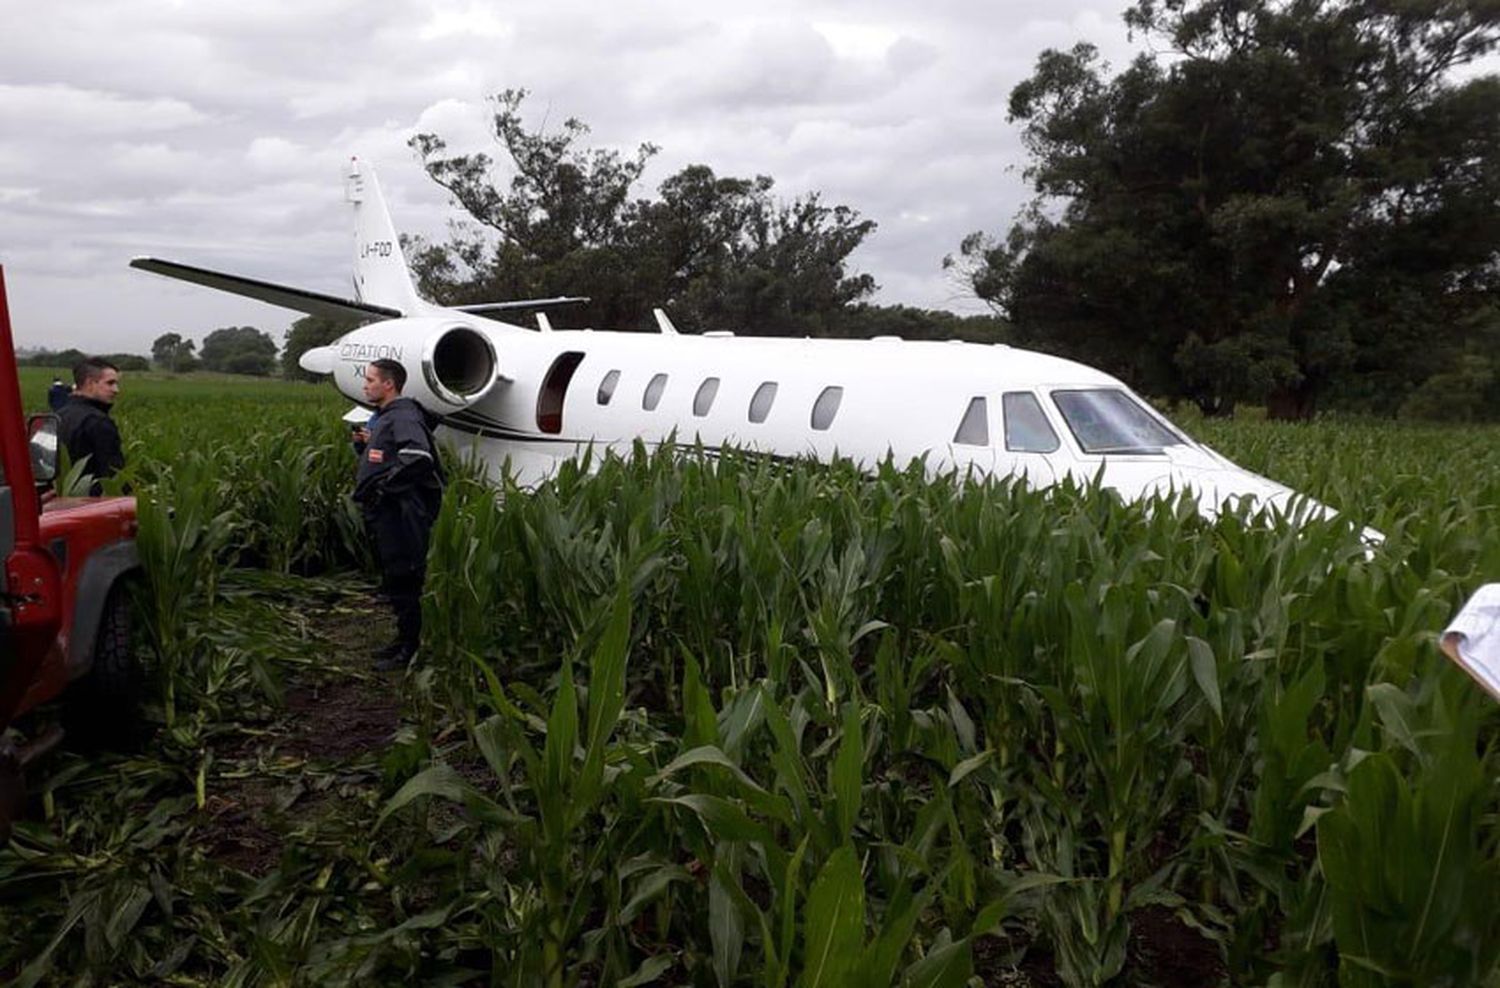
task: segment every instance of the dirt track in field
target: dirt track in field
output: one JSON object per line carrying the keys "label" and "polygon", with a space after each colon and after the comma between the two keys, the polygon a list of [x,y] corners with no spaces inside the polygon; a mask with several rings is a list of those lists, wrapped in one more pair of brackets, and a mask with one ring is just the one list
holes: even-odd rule
{"label": "dirt track in field", "polygon": [[268,874],[280,857],[288,833],[312,826],[336,810],[341,800],[370,797],[379,790],[379,759],[399,729],[401,708],[398,673],[376,673],[369,668],[374,651],[394,633],[388,611],[374,596],[360,595],[332,605],[313,603],[298,610],[314,637],[317,662],[291,676],[285,684],[284,707],[270,723],[250,727],[215,750],[213,774],[204,806],[205,821],[198,838],[208,855],[223,864],[257,877]]}

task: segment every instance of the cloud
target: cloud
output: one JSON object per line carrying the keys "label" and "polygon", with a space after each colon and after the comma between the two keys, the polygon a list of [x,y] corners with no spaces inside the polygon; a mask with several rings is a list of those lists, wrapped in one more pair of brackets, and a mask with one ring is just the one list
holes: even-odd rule
{"label": "cloud", "polygon": [[128,133],[153,133],[176,130],[209,122],[209,117],[185,101],[173,97],[134,98],[125,94],[82,88],[59,83],[36,85],[0,84],[0,118],[8,128],[61,131],[76,139]]}
{"label": "cloud", "polygon": [[819,191],[826,203],[849,205],[880,226],[852,260],[882,284],[882,302],[967,307],[940,261],[972,229],[1002,232],[1028,194],[1017,170],[1026,160],[1004,102],[1043,49],[1092,40],[1117,65],[1130,57],[1116,3],[1093,0],[963,0],[918,6],[902,0],[764,0],[752,7],[715,0],[661,0],[649,8],[568,0],[527,7],[468,0],[271,0],[232,6],[164,0],[73,0],[29,9],[25,21],[0,35],[0,244],[18,335],[28,343],[65,336],[82,347],[143,350],[167,327],[198,336],[219,325],[248,323],[278,334],[297,315],[127,270],[130,255],[148,253],[338,293],[347,287],[348,220],[341,180],[350,154],[377,166],[399,229],[441,239],[457,213],[406,144],[414,132],[440,133],[455,151],[495,154],[498,182],[509,174],[489,132],[493,92],[527,87],[526,122],[554,129],[571,116],[591,125],[590,143],[629,155],[644,141],[660,145],[639,195],[688,163],[705,163],[723,175],[771,174],[786,199]]}

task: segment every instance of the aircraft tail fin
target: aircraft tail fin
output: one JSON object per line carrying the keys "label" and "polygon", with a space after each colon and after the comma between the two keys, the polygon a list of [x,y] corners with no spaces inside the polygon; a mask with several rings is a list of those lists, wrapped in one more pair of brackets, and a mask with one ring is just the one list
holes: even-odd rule
{"label": "aircraft tail fin", "polygon": [[354,286],[359,301],[372,305],[395,309],[407,315],[414,315],[426,308],[415,290],[374,169],[355,157],[350,163],[346,181],[346,199],[354,206],[355,224],[354,249]]}

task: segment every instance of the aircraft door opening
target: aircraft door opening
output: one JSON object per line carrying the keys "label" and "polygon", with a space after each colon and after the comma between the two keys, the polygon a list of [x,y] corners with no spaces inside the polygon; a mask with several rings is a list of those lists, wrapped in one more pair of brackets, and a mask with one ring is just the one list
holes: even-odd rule
{"label": "aircraft door opening", "polygon": [[559,434],[562,430],[564,403],[568,387],[585,354],[577,351],[568,351],[559,355],[547,372],[538,396],[536,414],[537,426],[540,431],[547,434]]}

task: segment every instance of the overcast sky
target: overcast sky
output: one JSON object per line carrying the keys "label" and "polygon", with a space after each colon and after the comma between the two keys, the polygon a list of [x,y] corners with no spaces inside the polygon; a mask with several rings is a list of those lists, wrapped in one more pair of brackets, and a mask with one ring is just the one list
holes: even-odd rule
{"label": "overcast sky", "polygon": [[630,152],[643,141],[661,146],[637,194],[651,195],[661,179],[690,163],[705,163],[724,176],[771,175],[784,199],[814,191],[880,224],[851,262],[882,285],[876,301],[982,312],[940,264],[970,230],[1004,231],[1027,196],[1017,127],[1004,120],[1008,90],[1028,75],[1040,50],[1089,40],[1119,67],[1133,54],[1119,16],[1128,0],[761,1],[478,3],[267,0],[233,6],[177,0],[69,0],[35,5],[9,0],[0,45],[0,247],[16,334],[21,345],[143,352],[168,329],[199,340],[220,325],[255,325],[280,339],[295,313],[130,270],[129,257],[148,254],[348,296],[350,235],[341,177],[350,154],[376,166],[400,231],[440,238],[458,214],[405,145],[414,132],[437,132],[457,151],[491,149],[487,96],[511,86],[531,90],[524,114],[532,126],[576,116],[592,127],[590,144]]}

